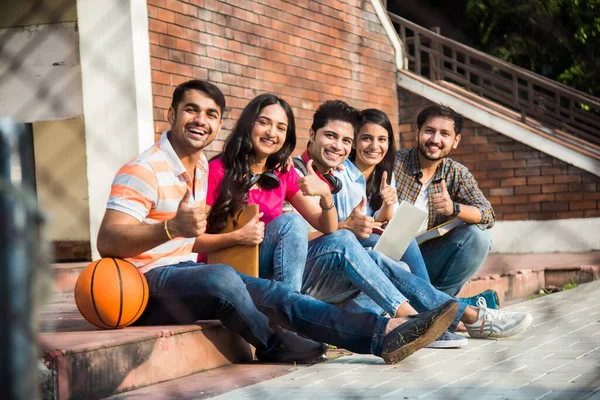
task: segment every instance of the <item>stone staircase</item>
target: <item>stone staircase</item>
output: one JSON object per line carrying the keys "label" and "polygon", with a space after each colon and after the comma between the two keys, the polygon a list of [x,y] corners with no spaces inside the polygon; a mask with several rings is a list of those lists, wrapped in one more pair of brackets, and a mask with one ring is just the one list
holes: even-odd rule
{"label": "stone staircase", "polygon": [[101,330],[88,323],[78,312],[73,295],[74,284],[80,271],[85,267],[85,263],[53,265],[54,281],[54,291],[50,303],[43,307],[40,317],[40,328],[39,341],[43,354],[40,364],[44,399],[96,399],[188,376],[203,371],[235,363],[249,362],[254,358],[252,348],[239,336],[230,332],[218,321],[204,321],[194,325],[139,327],[131,327],[115,330]]}

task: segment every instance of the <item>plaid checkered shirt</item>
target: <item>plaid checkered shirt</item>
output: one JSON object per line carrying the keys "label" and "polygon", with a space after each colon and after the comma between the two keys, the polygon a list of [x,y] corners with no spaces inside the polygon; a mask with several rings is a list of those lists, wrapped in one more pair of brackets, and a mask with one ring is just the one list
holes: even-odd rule
{"label": "plaid checkered shirt", "polygon": [[[491,205],[479,188],[477,182],[465,166],[449,158],[444,158],[438,167],[428,189],[429,209],[429,219],[428,230],[450,219],[451,217],[435,214],[433,207],[432,194],[441,192],[441,179],[445,180],[450,197],[454,202],[477,207],[481,214],[481,219],[478,225],[481,229],[491,228],[495,222],[495,216]],[[417,148],[405,150],[400,150],[397,155],[394,171],[396,178],[396,185],[399,201],[404,200],[414,204],[422,186],[420,179],[423,173],[417,155]]]}

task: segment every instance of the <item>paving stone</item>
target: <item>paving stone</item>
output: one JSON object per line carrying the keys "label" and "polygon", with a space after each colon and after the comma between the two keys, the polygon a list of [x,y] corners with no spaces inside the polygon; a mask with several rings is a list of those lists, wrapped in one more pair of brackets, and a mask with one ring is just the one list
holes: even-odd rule
{"label": "paving stone", "polygon": [[314,366],[253,386],[237,390],[218,397],[216,399],[317,399],[321,400],[334,399],[464,399],[475,398],[479,400],[496,399],[587,399],[600,400],[600,313],[598,309],[600,302],[600,281],[580,285],[576,288],[511,306],[508,310],[533,310],[534,322],[532,328],[515,338],[499,340],[469,340],[469,345],[461,349],[422,349],[397,365],[388,366],[375,356],[352,355]]}

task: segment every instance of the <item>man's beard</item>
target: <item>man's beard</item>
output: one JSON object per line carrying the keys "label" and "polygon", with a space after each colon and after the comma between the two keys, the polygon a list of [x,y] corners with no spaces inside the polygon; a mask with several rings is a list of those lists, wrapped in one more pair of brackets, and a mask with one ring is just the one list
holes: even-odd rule
{"label": "man's beard", "polygon": [[440,156],[436,157],[432,157],[428,155],[424,147],[426,148],[429,142],[424,145],[426,146],[421,146],[421,142],[419,141],[418,140],[417,147],[417,148],[420,154],[426,159],[430,161],[438,161],[444,158],[450,154],[450,150],[445,154],[444,155],[443,150],[444,149],[440,148]]}

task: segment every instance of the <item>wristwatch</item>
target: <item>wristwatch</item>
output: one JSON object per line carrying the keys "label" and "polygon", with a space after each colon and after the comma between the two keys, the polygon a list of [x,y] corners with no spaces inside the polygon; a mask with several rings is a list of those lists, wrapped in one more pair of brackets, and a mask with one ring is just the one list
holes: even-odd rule
{"label": "wristwatch", "polygon": [[455,217],[459,214],[461,210],[460,208],[460,204],[456,202],[453,202],[453,214],[452,212],[451,217]]}

